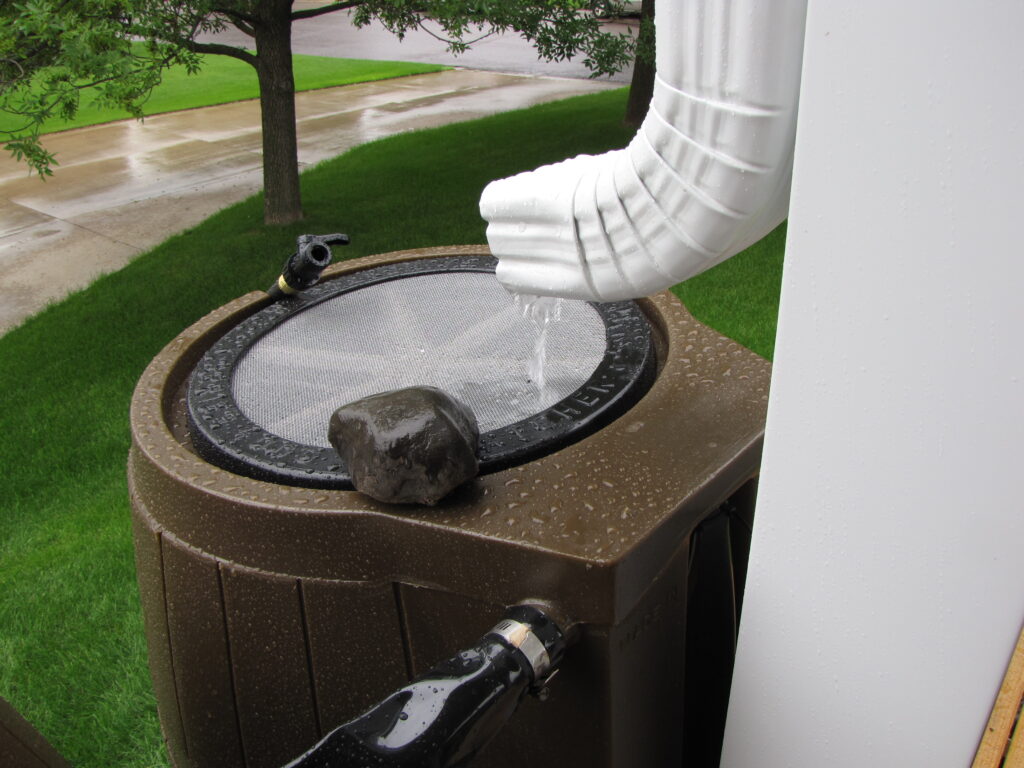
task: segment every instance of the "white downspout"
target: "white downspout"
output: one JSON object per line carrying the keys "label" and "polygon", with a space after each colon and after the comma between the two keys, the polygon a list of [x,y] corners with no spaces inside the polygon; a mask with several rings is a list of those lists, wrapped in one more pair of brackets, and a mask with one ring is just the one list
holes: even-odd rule
{"label": "white downspout", "polygon": [[492,253],[499,258],[498,280],[516,292],[606,301],[645,296],[702,272],[761,238],[785,217],[788,204],[806,8],[805,0],[705,2],[673,2],[659,3],[656,24],[657,72],[654,94],[647,118],[628,148],[596,156],[583,156],[491,183],[483,192],[480,204]]}
{"label": "white downspout", "polygon": [[[807,20],[807,61],[798,163],[758,511],[722,763],[725,768],[912,766],[961,768],[970,764],[1024,616],[1020,442],[1024,433],[1020,227],[1024,108],[1018,94],[1024,66],[1019,44],[1024,5],[1004,2],[815,3]],[[519,291],[596,298],[626,298],[657,290],[722,260],[769,228],[785,208],[805,10],[802,2],[665,2],[659,4],[658,64],[662,79],[653,114],[628,149],[596,158],[580,158],[490,185],[481,202],[501,280]],[[776,151],[748,155],[726,129],[757,126],[757,147]],[[764,172],[734,174],[740,160]],[[644,148],[649,139],[665,164]]]}

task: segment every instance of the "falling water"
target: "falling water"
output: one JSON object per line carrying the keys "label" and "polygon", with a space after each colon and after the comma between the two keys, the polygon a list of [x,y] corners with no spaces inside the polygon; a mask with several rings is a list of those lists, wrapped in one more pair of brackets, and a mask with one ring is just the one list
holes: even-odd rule
{"label": "falling water", "polygon": [[563,300],[559,298],[526,294],[515,294],[515,304],[525,318],[533,324],[536,330],[533,353],[528,369],[529,379],[533,381],[539,392],[543,397],[546,382],[545,375],[548,329],[551,323],[560,319]]}

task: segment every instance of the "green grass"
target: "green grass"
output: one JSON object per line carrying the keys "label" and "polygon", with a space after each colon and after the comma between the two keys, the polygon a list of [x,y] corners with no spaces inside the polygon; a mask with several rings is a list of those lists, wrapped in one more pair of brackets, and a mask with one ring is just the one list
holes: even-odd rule
{"label": "green grass", "polygon": [[[5,394],[0,415],[0,505],[0,694],[10,700],[79,768],[143,768],[166,765],[146,665],[133,567],[125,468],[129,441],[128,408],[133,385],[151,358],[179,332],[208,311],[245,292],[270,284],[299,233],[343,231],[351,235],[353,245],[335,252],[350,257],[408,247],[484,242],[484,226],[476,210],[480,191],[489,180],[582,152],[600,152],[626,143],[631,133],[621,125],[625,94],[617,90],[433,130],[404,134],[355,148],[303,175],[307,221],[281,229],[262,225],[262,200],[259,196],[225,210],[34,317],[0,339],[0,390]],[[700,317],[764,355],[771,355],[784,233],[780,229],[761,244],[679,289]]]}
{"label": "green grass", "polygon": [[[146,116],[181,110],[258,98],[259,92],[255,69],[245,62],[225,56],[205,56],[199,74],[191,75],[181,66],[171,68],[165,72],[161,83],[152,93],[143,108]],[[428,64],[295,55],[294,60],[296,91],[304,91],[445,70],[443,66]],[[45,124],[42,134],[130,118],[129,112],[97,106],[85,95],[74,120],[53,119]],[[17,128],[21,123],[16,116],[0,112],[0,132]]]}
{"label": "green grass", "polygon": [[773,357],[782,273],[782,259],[786,236],[786,223],[783,223],[763,239],[717,266],[673,288],[674,292],[698,319],[770,360]]}

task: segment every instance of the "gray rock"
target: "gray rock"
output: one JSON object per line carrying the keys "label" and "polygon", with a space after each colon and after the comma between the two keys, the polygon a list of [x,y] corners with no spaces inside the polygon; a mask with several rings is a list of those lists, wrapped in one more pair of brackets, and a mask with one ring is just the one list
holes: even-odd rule
{"label": "gray rock", "polygon": [[433,505],[459,485],[478,474],[479,466],[477,455],[479,430],[476,418],[469,408],[440,390],[432,387],[413,387],[370,396],[338,408],[330,419],[328,438],[347,465],[356,489],[378,500],[391,503],[415,503]]}

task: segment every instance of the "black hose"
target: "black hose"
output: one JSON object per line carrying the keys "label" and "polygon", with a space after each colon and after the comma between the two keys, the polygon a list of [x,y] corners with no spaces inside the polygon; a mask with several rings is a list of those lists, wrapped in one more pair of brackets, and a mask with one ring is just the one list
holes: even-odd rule
{"label": "black hose", "polygon": [[561,660],[567,643],[564,631],[536,605],[518,605],[508,609],[503,620],[473,646],[461,651],[406,685],[357,718],[335,729],[305,754],[283,768],[453,768],[467,765],[508,720],[526,692],[540,693]]}

